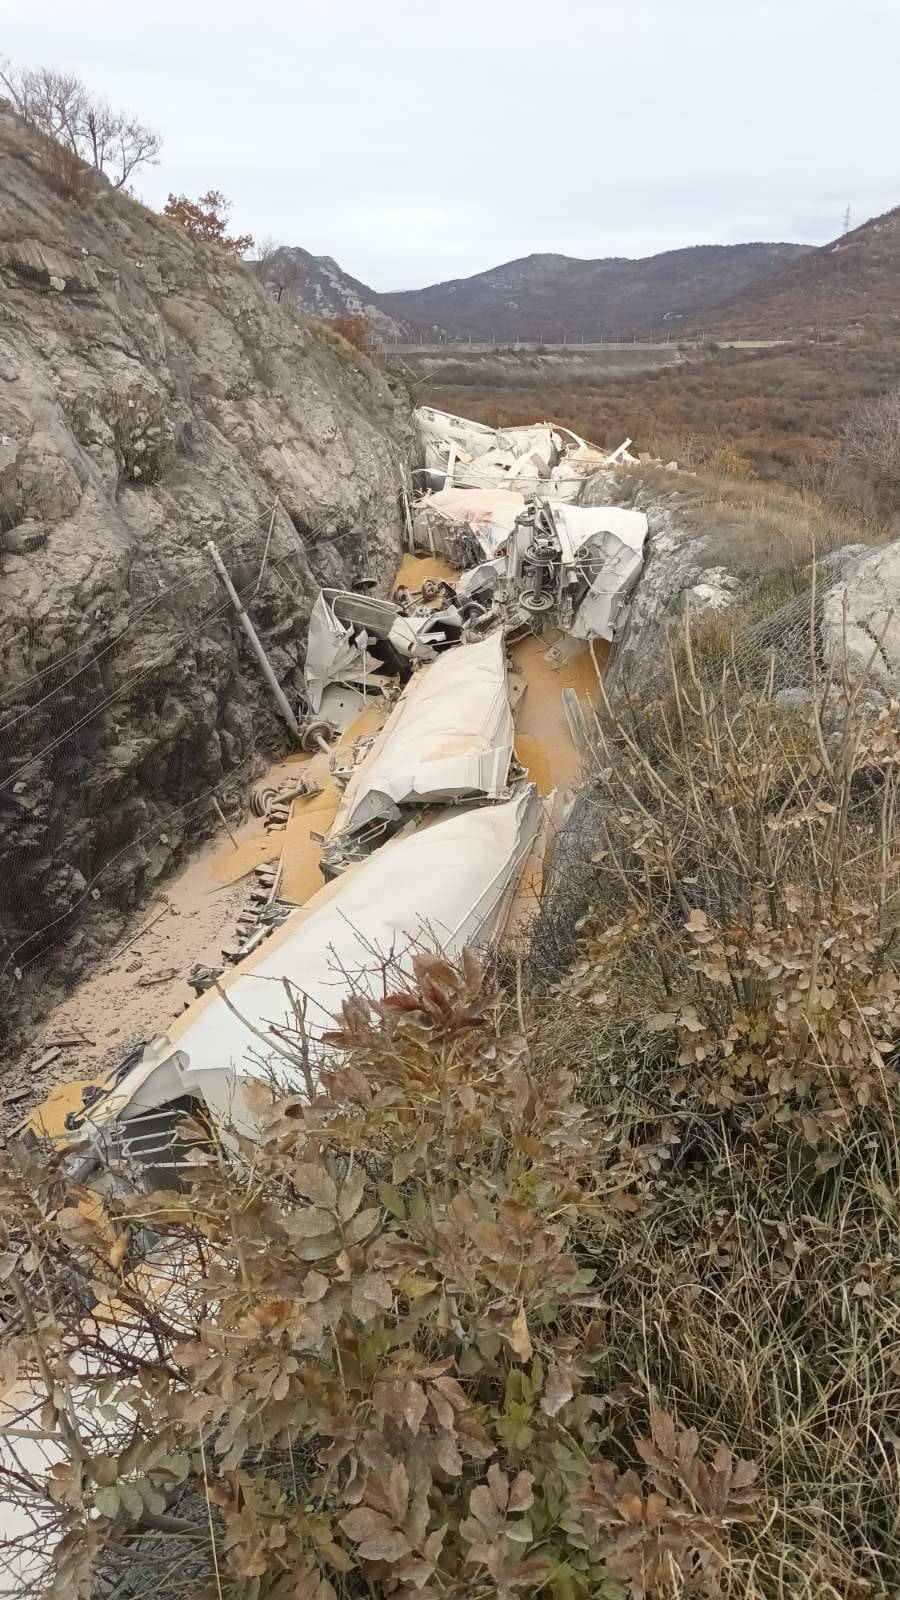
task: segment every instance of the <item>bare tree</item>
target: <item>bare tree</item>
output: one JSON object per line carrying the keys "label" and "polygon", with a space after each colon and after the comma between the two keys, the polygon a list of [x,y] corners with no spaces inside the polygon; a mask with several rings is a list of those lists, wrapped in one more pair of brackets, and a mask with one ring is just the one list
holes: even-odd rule
{"label": "bare tree", "polygon": [[257,241],[255,261],[258,266],[265,266],[284,248],[273,235],[267,235]]}
{"label": "bare tree", "polygon": [[284,254],[284,246],[272,235],[265,237],[257,243],[254,266],[266,287],[279,303],[289,283],[291,275],[291,266],[289,258]]}
{"label": "bare tree", "polygon": [[19,69],[4,60],[0,66],[0,80],[20,115],[32,125],[107,176],[115,188],[122,188],[139,166],[156,163],[162,143],[160,135],[123,112],[114,112],[105,100],[92,94],[77,76],[47,68]]}
{"label": "bare tree", "polygon": [[845,459],[871,480],[888,488],[895,493],[900,490],[900,386],[895,386],[876,399],[859,404],[844,423],[840,436]]}

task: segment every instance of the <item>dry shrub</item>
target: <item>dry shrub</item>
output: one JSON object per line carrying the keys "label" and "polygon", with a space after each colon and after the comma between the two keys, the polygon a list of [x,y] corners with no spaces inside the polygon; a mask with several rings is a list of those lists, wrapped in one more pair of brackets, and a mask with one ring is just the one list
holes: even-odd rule
{"label": "dry shrub", "polygon": [[[630,1414],[594,1375],[609,1365],[605,1288],[592,1261],[641,1165],[576,1103],[572,1072],[557,1063],[536,1072],[519,1021],[473,956],[457,967],[420,955],[414,985],[375,1005],[351,998],[332,1041],[346,1053],[307,1101],[257,1096],[264,1137],[214,1151],[189,1190],[83,1207],[52,1164],[13,1152],[3,1172],[8,1370],[33,1371],[35,1400],[62,1447],[46,1486],[0,1470],[3,1492],[38,1515],[40,1548],[58,1533],[52,1595],[95,1596],[120,1582],[160,1596],[205,1593],[323,1600],[380,1593],[426,1600],[542,1593],[564,1599],[669,1593],[672,1584],[711,1594],[737,1528],[755,1515],[754,1466],[734,1458],[715,1423],[708,1449],[651,1403]],[[156,1239],[148,1261],[135,1265],[150,1229]]]}
{"label": "dry shrub", "polygon": [[703,469],[692,478],[678,478],[678,488],[683,504],[699,531],[710,532],[720,525],[732,535],[730,549],[722,551],[722,558],[736,564],[741,576],[756,577],[774,562],[807,569],[811,561],[851,543],[876,540],[881,530],[878,525],[861,523],[859,516],[847,513],[811,489],[800,491],[787,485],[724,476]]}
{"label": "dry shrub", "polygon": [[627,1022],[677,1042],[677,1068],[688,1068],[682,1089],[703,1104],[752,1106],[752,1127],[790,1123],[814,1146],[842,1136],[863,1107],[890,1108],[896,1086],[891,1062],[900,1006],[900,980],[889,958],[897,936],[900,844],[895,824],[896,771],[900,756],[900,708],[891,705],[869,719],[858,708],[863,686],[829,682],[799,704],[780,705],[774,686],[760,694],[740,692],[738,668],[716,654],[716,674],[702,671],[689,624],[673,664],[668,696],[656,707],[643,703],[638,716],[598,721],[598,788],[604,800],[594,854],[599,895],[585,930],[584,968],[570,982],[601,984],[603,1015],[615,1034]]}
{"label": "dry shrub", "polygon": [[95,177],[93,169],[71,148],[48,137],[42,144],[41,169],[50,185],[61,198],[81,205],[95,190]]}
{"label": "dry shrub", "polygon": [[341,315],[330,319],[330,325],[337,334],[356,349],[372,358],[380,354],[380,345],[371,322],[365,315]]}
{"label": "dry shrub", "polygon": [[723,440],[714,445],[700,462],[706,470],[736,479],[749,479],[755,475],[752,465],[748,458],[739,451],[733,441]]}
{"label": "dry shrub", "polygon": [[840,441],[843,460],[868,483],[879,502],[893,512],[900,506],[900,386],[894,385],[875,400],[868,400],[855,407],[842,428]]}
{"label": "dry shrub", "polygon": [[756,350],[722,348],[715,354],[690,349],[679,363],[633,374],[613,371],[589,374],[563,364],[535,366],[531,372],[524,362],[507,363],[504,373],[463,381],[444,367],[430,368],[420,391],[423,402],[497,425],[540,421],[549,415],[582,436],[615,447],[627,433],[639,448],[700,468],[725,439],[761,479],[785,480],[800,488],[814,481],[822,487],[845,467],[845,448],[840,435],[854,408],[900,383],[900,347],[895,322],[888,320],[881,327],[836,343],[803,342]]}
{"label": "dry shrub", "polygon": [[643,1151],[647,1170],[631,1191],[636,1216],[609,1238],[598,1271],[610,1305],[608,1386],[627,1381],[630,1364],[682,1425],[717,1426],[735,1448],[759,1462],[770,1518],[730,1559],[723,1583],[734,1595],[892,1594],[899,1579],[895,1412],[900,1386],[900,1280],[896,1066],[900,997],[897,957],[900,863],[896,813],[900,707],[865,714],[861,686],[826,681],[791,706],[749,687],[725,657],[707,674],[688,634],[660,703],[600,718],[592,811],[592,904],[583,922],[581,956],[562,991],[595,1011],[591,1029],[582,1010],[562,1023],[557,1001],[547,1001],[546,1046],[594,1056],[580,1087],[621,1148]]}
{"label": "dry shrub", "polygon": [[868,520],[816,492],[753,479],[742,480],[703,470],[677,477],[642,467],[623,472],[617,497],[624,503],[645,489],[661,497],[677,496],[673,510],[679,524],[695,530],[703,539],[702,560],[706,566],[722,565],[739,580],[745,598],[730,625],[733,632],[741,619],[751,620],[774,610],[790,598],[809,593],[812,562],[820,562],[847,545],[881,543],[889,533],[882,521],[873,517]]}
{"label": "dry shrub", "polygon": [[176,222],[196,240],[219,247],[228,254],[240,258],[254,246],[252,235],[229,236],[226,232],[231,205],[222,192],[210,189],[195,201],[183,194],[176,196],[170,192],[162,214]]}
{"label": "dry shrub", "polygon": [[[367,362],[375,361],[379,366],[383,365],[383,353],[366,318],[339,318],[330,319],[308,318],[307,326],[312,335],[351,372],[367,371]],[[355,331],[354,339],[349,339],[341,330],[341,325],[346,322],[362,322],[365,329]]]}

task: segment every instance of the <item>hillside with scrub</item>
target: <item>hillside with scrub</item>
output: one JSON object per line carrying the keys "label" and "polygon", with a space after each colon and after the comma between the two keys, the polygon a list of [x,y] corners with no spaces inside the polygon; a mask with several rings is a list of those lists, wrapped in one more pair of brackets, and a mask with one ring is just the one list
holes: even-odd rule
{"label": "hillside with scrub", "polygon": [[[866,513],[890,508],[892,496],[845,436],[855,413],[900,384],[900,352],[895,289],[900,265],[900,209],[896,209],[774,269],[757,284],[742,289],[720,305],[677,324],[670,337],[673,360],[627,374],[614,366],[606,373],[587,370],[577,360],[561,372],[515,362],[489,376],[448,359],[443,369],[433,362],[423,374],[422,390],[433,403],[504,427],[551,415],[584,436],[617,446],[624,418],[638,449],[674,459],[689,469],[705,468],[839,492]],[[760,348],[744,348],[731,341],[761,341]]]}

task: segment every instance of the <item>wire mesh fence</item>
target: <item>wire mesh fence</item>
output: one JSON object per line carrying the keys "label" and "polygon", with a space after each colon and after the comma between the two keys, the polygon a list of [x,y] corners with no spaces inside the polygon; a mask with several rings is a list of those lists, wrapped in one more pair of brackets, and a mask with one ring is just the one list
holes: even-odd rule
{"label": "wire mesh fence", "polygon": [[[21,614],[0,618],[0,1051],[16,1036],[17,1024],[42,1010],[40,990],[74,987],[96,957],[119,938],[129,916],[185,858],[190,845],[221,826],[221,812],[234,815],[258,769],[283,746],[286,733],[203,542],[212,536],[290,702],[302,693],[308,611],[318,582],[351,584],[401,543],[403,484],[408,484],[412,438],[392,452],[394,470],[372,499],[361,484],[355,516],[333,505],[304,518],[274,500],[250,521],[235,517],[197,533],[189,546],[169,540],[164,549],[137,547],[105,584],[93,581],[83,587],[101,603],[81,604],[77,586],[67,606],[35,605],[30,572],[22,580]],[[37,549],[29,562],[46,559]]]}
{"label": "wire mesh fence", "polygon": [[[246,683],[238,684],[246,649],[230,602],[210,565],[195,552],[191,580],[162,584],[150,560],[131,564],[112,618],[78,612],[0,628],[0,934],[0,1003],[7,1039],[52,964],[54,984],[71,985],[84,973],[90,957],[118,936],[128,916],[180,859],[189,843],[219,825],[219,808],[233,810],[260,760],[259,746],[278,747],[277,719],[250,714],[265,696],[247,661]],[[220,551],[242,571],[252,551],[254,576],[239,588],[242,600],[253,610],[264,638],[288,669],[303,670],[297,624],[302,589],[301,548],[267,559],[274,509],[268,508],[253,525],[220,536]]]}

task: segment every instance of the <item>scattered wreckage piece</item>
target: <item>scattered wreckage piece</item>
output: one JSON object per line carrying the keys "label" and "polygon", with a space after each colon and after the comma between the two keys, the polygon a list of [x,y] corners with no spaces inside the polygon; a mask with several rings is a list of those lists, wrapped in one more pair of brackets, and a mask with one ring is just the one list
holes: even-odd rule
{"label": "scattered wreckage piece", "polygon": [[613,642],[622,632],[632,594],[643,569],[648,528],[645,514],[618,507],[577,507],[567,503],[536,498],[518,517],[503,552],[464,571],[455,589],[462,612],[474,604],[484,613],[470,626],[481,630],[499,618],[508,639],[523,629],[539,632],[551,624],[580,642],[598,638]]}
{"label": "scattered wreckage piece", "polygon": [[[453,958],[469,943],[490,943],[502,933],[522,866],[530,852],[544,812],[537,789],[522,784],[509,800],[495,805],[463,807],[393,839],[364,862],[322,888],[304,908],[293,912],[261,950],[205,994],[171,1025],[169,1032],[127,1059],[102,1090],[93,1090],[84,1109],[68,1117],[70,1131],[90,1140],[100,1162],[113,1160],[117,1149],[157,1169],[178,1160],[172,1149],[179,1115],[198,1102],[226,1138],[230,1128],[253,1135],[258,1125],[245,1090],[250,1079],[273,1079],[294,1092],[306,1093],[309,1083],[301,1062],[309,1060],[312,1072],[329,1048],[322,1041],[350,987],[377,999],[383,992],[385,961],[400,979],[417,950],[436,947]],[[301,1045],[290,985],[305,1008],[305,1042]]]}
{"label": "scattered wreckage piece", "polygon": [[544,491],[559,499],[576,500],[585,477],[619,462],[637,462],[628,450],[629,438],[612,453],[581,438],[569,429],[548,422],[498,429],[428,407],[421,407],[414,413],[421,465],[416,469],[421,490],[506,488],[527,494]]}
{"label": "scattered wreckage piece", "polygon": [[507,488],[468,489],[456,487],[429,494],[418,504],[414,520],[414,535],[417,547],[442,556],[457,568],[464,569],[481,559],[492,559],[503,550],[514,529],[517,517],[526,510],[526,500],[523,494]]}
{"label": "scattered wreckage piece", "polygon": [[[311,715],[325,716],[333,709],[326,693],[333,686],[361,691],[362,696],[390,691],[392,678],[409,671],[410,662],[434,660],[439,650],[457,641],[462,635],[462,620],[452,609],[436,612],[428,610],[421,615],[407,613],[395,602],[349,591],[322,589],[310,614],[305,671],[306,695]],[[346,720],[347,726],[361,707],[357,706]]]}
{"label": "scattered wreckage piece", "polygon": [[527,425],[500,430],[428,407],[416,410],[415,418],[422,463],[418,471],[421,488],[439,489],[453,486],[473,488],[485,486],[532,486],[548,477],[559,456],[559,447],[550,424]]}
{"label": "scattered wreckage piece", "polygon": [[[636,459],[629,454],[630,438],[609,455],[569,431],[548,425],[499,431],[426,407],[416,412],[423,478],[434,488],[418,502],[413,527],[414,546],[440,553],[463,570],[455,591],[463,616],[473,600],[502,620],[509,637],[517,626],[539,631],[551,622],[581,641],[599,638],[612,642],[622,630],[630,598],[643,566],[648,527],[645,515],[619,507],[586,507],[576,504],[585,475]],[[510,463],[528,462],[530,477],[513,470]],[[534,470],[539,455],[542,470]]]}
{"label": "scattered wreckage piece", "polygon": [[289,813],[290,802],[297,798],[316,795],[321,792],[321,785],[305,774],[298,777],[286,779],[279,784],[265,783],[257,785],[252,791],[250,801],[251,814],[262,819],[267,828],[272,823],[283,827]]}
{"label": "scattered wreckage piece", "polygon": [[[581,507],[549,500],[536,505],[535,529],[548,531],[554,544],[553,563],[559,562],[555,608],[559,625],[576,639],[587,640],[599,638],[612,642],[622,629],[631,596],[643,569],[649,526],[646,514],[618,507]],[[527,562],[527,549],[522,558]]]}
{"label": "scattered wreckage piece", "polygon": [[352,772],[322,857],[322,870],[328,878],[373,849],[402,824],[405,807],[497,800],[507,795],[514,750],[514,730],[509,698],[503,633],[498,629],[479,642],[462,644],[420,671],[408,685],[362,762]]}

